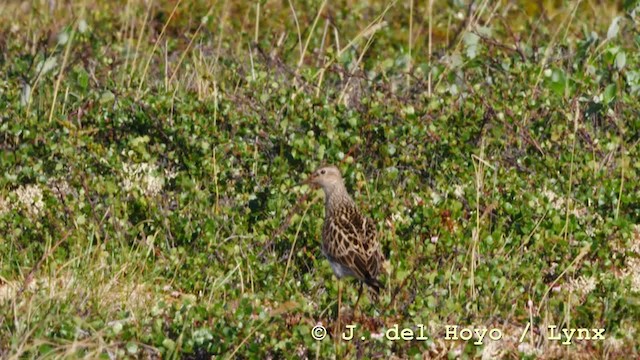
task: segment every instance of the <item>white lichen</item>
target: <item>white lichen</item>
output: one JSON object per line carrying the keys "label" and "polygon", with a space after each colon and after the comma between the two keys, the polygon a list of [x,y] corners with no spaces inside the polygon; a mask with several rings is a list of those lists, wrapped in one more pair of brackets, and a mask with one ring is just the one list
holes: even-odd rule
{"label": "white lichen", "polygon": [[[621,272],[622,278],[629,278],[630,284],[630,291],[636,293],[640,293],[640,225],[635,225],[633,232],[633,236],[626,252],[625,267]],[[620,254],[625,254],[625,249],[619,246],[617,250]]]}
{"label": "white lichen", "polygon": [[463,198],[465,192],[463,186],[461,185],[456,185],[454,189],[454,195],[458,198]]}
{"label": "white lichen", "polygon": [[537,356],[541,354],[541,352],[539,349],[527,342],[523,342],[517,345],[519,346],[517,347],[518,351],[526,356]]}
{"label": "white lichen", "polygon": [[54,195],[58,198],[64,198],[75,193],[75,189],[73,189],[65,179],[56,179],[52,178],[47,181],[47,186]]}
{"label": "white lichen", "polygon": [[626,263],[626,267],[623,271],[623,277],[629,277],[630,283],[630,291],[637,293],[640,293],[640,258],[627,258]]}
{"label": "white lichen", "polygon": [[163,189],[167,179],[171,179],[175,177],[176,173],[169,170],[160,171],[157,165],[146,163],[134,164],[136,163],[126,163],[123,165],[122,180],[121,185],[126,192],[139,191],[147,196],[152,197],[161,193]]}
{"label": "white lichen", "polygon": [[8,214],[11,209],[9,201],[7,201],[4,197],[0,197],[0,217],[4,216],[4,215]]}
{"label": "white lichen", "polygon": [[579,294],[580,296],[584,296],[592,292],[596,288],[597,282],[594,277],[589,277],[581,276],[577,278],[570,280],[568,284],[566,285],[565,289],[570,292]]}
{"label": "white lichen", "polygon": [[39,216],[44,209],[43,194],[42,189],[37,185],[27,185],[25,186],[20,186],[15,192],[18,198],[18,201],[23,209],[31,216],[35,217]]}
{"label": "white lichen", "polygon": [[482,360],[488,360],[493,359],[500,358],[504,355],[502,345],[497,341],[489,340],[485,340],[484,346],[482,350],[482,354],[481,356]]}

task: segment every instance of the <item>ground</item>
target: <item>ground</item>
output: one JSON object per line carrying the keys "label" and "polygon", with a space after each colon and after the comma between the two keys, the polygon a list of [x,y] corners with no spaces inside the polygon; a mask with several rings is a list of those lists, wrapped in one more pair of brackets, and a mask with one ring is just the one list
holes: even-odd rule
{"label": "ground", "polygon": [[[0,2],[0,357],[6,358],[367,358],[636,358],[640,356],[640,106],[640,8],[635,1],[558,0],[522,1],[352,1],[273,1],[135,0],[107,1],[11,0]],[[298,184],[320,164],[337,164],[359,208],[376,222],[386,261],[379,301],[364,297],[354,314],[358,284],[343,280],[342,331],[355,324],[355,338],[341,341],[336,331],[338,283],[319,248],[323,209],[322,193]],[[314,340],[323,326],[329,333],[323,341]]]}

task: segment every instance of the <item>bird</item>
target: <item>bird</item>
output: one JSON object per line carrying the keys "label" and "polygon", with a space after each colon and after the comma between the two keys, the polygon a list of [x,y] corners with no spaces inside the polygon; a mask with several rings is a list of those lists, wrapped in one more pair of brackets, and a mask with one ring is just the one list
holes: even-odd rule
{"label": "bird", "polygon": [[363,215],[346,189],[340,170],[336,166],[328,165],[319,168],[310,175],[305,182],[317,188],[322,188],[325,198],[325,216],[322,231],[322,252],[329,262],[334,273],[338,280],[338,324],[340,323],[341,289],[340,280],[345,277],[353,277],[359,280],[360,290],[354,308],[354,312],[360,299],[364,283],[372,290],[376,299],[383,285],[378,278],[385,260],[378,239],[376,225],[373,220]]}

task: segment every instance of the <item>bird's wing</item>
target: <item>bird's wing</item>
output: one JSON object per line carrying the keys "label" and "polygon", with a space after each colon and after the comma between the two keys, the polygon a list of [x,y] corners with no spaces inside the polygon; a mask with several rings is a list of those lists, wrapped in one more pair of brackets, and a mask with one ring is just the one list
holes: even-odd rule
{"label": "bird's wing", "polygon": [[356,211],[349,211],[341,214],[332,218],[329,223],[329,230],[333,239],[334,246],[330,254],[333,260],[350,269],[362,280],[366,280],[375,279],[379,271],[382,256],[380,250],[377,240],[376,227],[372,220],[364,217]]}

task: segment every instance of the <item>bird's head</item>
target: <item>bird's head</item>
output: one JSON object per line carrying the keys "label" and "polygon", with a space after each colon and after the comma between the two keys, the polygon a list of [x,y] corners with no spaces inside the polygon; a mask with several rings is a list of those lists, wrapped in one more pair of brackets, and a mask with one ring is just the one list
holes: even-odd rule
{"label": "bird's head", "polygon": [[343,182],[339,169],[335,166],[323,166],[319,168],[310,175],[304,183],[322,187],[323,189],[327,189]]}

